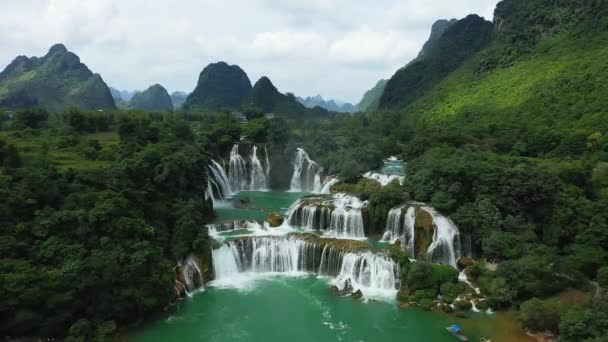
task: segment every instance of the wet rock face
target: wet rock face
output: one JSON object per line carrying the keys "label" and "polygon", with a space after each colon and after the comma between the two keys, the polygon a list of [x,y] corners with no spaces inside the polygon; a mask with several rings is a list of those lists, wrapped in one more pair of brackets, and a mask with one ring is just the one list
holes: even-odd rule
{"label": "wet rock face", "polygon": [[429,213],[417,207],[415,226],[414,231],[415,244],[414,242],[414,253],[417,258],[422,258],[426,257],[426,252],[433,241],[434,231],[435,230],[432,217]]}
{"label": "wet rock face", "polygon": [[344,284],[343,288],[339,288],[338,286],[334,285],[331,286],[330,289],[331,292],[338,296],[343,296],[352,295],[354,290],[352,286],[352,282],[349,278]]}
{"label": "wet rock face", "polygon": [[351,297],[356,300],[358,300],[362,298],[363,296],[362,292],[360,291],[362,290],[357,290],[357,291],[351,294]]}

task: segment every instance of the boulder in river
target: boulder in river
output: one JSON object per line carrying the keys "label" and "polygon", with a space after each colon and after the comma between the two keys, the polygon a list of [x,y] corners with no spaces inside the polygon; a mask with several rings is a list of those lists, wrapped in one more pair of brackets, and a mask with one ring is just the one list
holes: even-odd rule
{"label": "boulder in river", "polygon": [[284,221],[285,217],[277,213],[272,213],[266,220],[269,224],[270,227],[278,227],[282,225]]}

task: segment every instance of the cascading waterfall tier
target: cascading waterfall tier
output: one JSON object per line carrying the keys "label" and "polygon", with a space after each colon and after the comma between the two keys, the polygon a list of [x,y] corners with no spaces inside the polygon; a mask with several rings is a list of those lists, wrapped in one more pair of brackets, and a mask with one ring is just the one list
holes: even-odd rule
{"label": "cascading waterfall tier", "polygon": [[235,191],[248,190],[248,177],[247,166],[245,160],[239,153],[239,145],[235,144],[232,148],[230,153],[229,168],[228,175],[231,188]]}
{"label": "cascading waterfall tier", "polygon": [[333,176],[328,176],[324,181],[321,186],[321,189],[320,194],[331,194],[331,187],[340,181],[337,177]]}
{"label": "cascading waterfall tier", "polygon": [[433,236],[431,241],[426,250],[422,252],[429,261],[441,264],[445,264],[456,267],[456,263],[461,255],[461,238],[457,227],[450,219],[440,214],[433,208],[427,205],[420,203],[411,203],[410,205],[400,206],[390,210],[387,219],[385,230],[382,241],[387,242],[400,242],[402,247],[410,253],[410,255],[416,257],[416,250],[424,246],[416,246],[416,221],[419,214],[423,212],[430,216],[432,223]]}
{"label": "cascading waterfall tier", "polygon": [[293,174],[292,174],[290,190],[292,192],[309,192],[320,193],[322,189],[320,172],[321,174],[321,169],[315,161],[310,158],[304,149],[298,148],[295,156]]}
{"label": "cascading waterfall tier", "polygon": [[183,286],[187,293],[191,293],[204,284],[203,278],[203,274],[199,266],[197,258],[193,255],[189,255],[189,256],[179,262],[178,265],[179,272],[177,277],[175,289],[177,293],[181,292],[177,287],[179,286]]}
{"label": "cascading waterfall tier", "polygon": [[208,167],[208,185],[206,195],[207,198],[211,198],[214,203],[216,199],[220,200],[224,200],[228,198],[233,194],[229,179],[223,167],[219,163],[212,159]]}
{"label": "cascading waterfall tier", "polygon": [[[251,155],[251,163],[250,176],[249,189],[253,190],[262,189],[267,189],[267,180],[269,169],[270,167],[264,168],[260,160],[257,155],[257,146],[254,146]],[[268,160],[267,157],[266,155],[266,160]]]}
{"label": "cascading waterfall tier", "polygon": [[239,145],[235,144],[232,148],[228,165],[228,173],[222,165],[214,160],[212,160],[208,167],[208,186],[205,194],[206,198],[211,199],[214,203],[218,200],[226,200],[237,192],[246,190],[259,191],[267,190],[269,182],[270,163],[267,151],[263,148],[264,162],[258,154],[261,153],[257,145],[253,146],[249,160],[242,157],[239,152]]}
{"label": "cascading waterfall tier", "polygon": [[[360,290],[365,294],[390,293],[393,297],[399,287],[399,266],[386,256],[360,250],[360,248],[349,249],[340,247],[334,240],[317,238],[310,241],[305,238],[290,237],[261,237],[245,238],[228,242],[213,251],[213,263],[216,282],[223,284],[235,282],[244,274],[277,274],[298,275],[304,273],[310,273],[335,278],[335,284],[339,287],[344,287],[349,283],[353,291]],[[353,241],[355,245],[363,242]]]}
{"label": "cascading waterfall tier", "polygon": [[320,196],[306,197],[297,201],[288,209],[286,222],[289,226],[323,231],[329,236],[338,238],[359,239],[365,238],[365,227],[362,209],[368,206],[367,201],[362,201],[356,197],[340,193],[329,196]]}
{"label": "cascading waterfall tier", "polygon": [[389,184],[394,181],[398,181],[400,185],[403,185],[405,178],[405,174],[404,165],[403,161],[395,157],[390,157],[384,161],[384,165],[380,171],[370,171],[363,174],[363,177],[374,180],[378,182],[383,186],[387,186]]}

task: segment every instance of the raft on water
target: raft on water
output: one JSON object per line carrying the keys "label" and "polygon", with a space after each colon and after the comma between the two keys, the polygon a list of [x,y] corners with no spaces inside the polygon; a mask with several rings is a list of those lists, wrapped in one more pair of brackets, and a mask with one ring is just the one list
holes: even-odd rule
{"label": "raft on water", "polygon": [[461,333],[463,333],[463,328],[458,325],[453,325],[451,326],[446,328],[447,331],[457,338],[462,341],[469,341],[469,339],[465,336]]}

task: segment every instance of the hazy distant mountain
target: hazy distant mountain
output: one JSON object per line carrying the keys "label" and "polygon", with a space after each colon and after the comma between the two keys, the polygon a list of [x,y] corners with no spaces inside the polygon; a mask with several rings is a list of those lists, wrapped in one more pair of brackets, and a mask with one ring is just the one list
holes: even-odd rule
{"label": "hazy distant mountain", "polygon": [[200,74],[196,88],[187,98],[183,106],[184,109],[189,110],[195,109],[202,110],[216,110],[224,108],[236,108],[240,107],[252,88],[251,83],[247,75],[239,66],[233,65],[229,65],[224,62],[209,64]]}
{"label": "hazy distant mountain", "polygon": [[332,100],[327,101],[320,95],[312,97],[301,98],[303,97],[297,97],[297,100],[305,106],[309,108],[313,108],[317,106],[326,109],[330,111],[339,112],[356,112],[357,108],[353,105],[342,101]]}
{"label": "hazy distant mountain", "polygon": [[181,107],[185,102],[188,96],[188,93],[181,91],[174,91],[170,96],[174,106],[176,109]]}
{"label": "hazy distant mountain", "polygon": [[15,109],[31,107],[43,107],[50,110],[59,111],[72,107],[77,107],[85,109],[116,109],[112,93],[99,74],[92,73],[85,64],[81,63],[79,57],[73,53],[68,51],[64,45],[58,44],[52,47],[44,57],[33,57],[19,56],[0,73],[0,107],[11,109]]}
{"label": "hazy distant mountain", "polygon": [[278,90],[267,77],[262,77],[256,82],[244,103],[245,109],[253,109],[277,115],[281,115],[293,117],[302,117],[315,118],[328,116],[329,112],[325,109],[320,107],[308,108],[299,102],[294,95],[290,93],[284,94],[278,91]]}
{"label": "hazy distant mountain", "polygon": [[129,103],[129,107],[133,109],[137,109],[149,111],[167,111],[173,109],[173,104],[170,96],[165,88],[158,84],[154,84],[144,91],[135,93]]}
{"label": "hazy distant mountain", "polygon": [[110,87],[110,89],[111,93],[115,100],[120,99],[127,101],[127,102],[131,100],[133,95],[139,91],[137,91],[119,90],[113,87]]}

